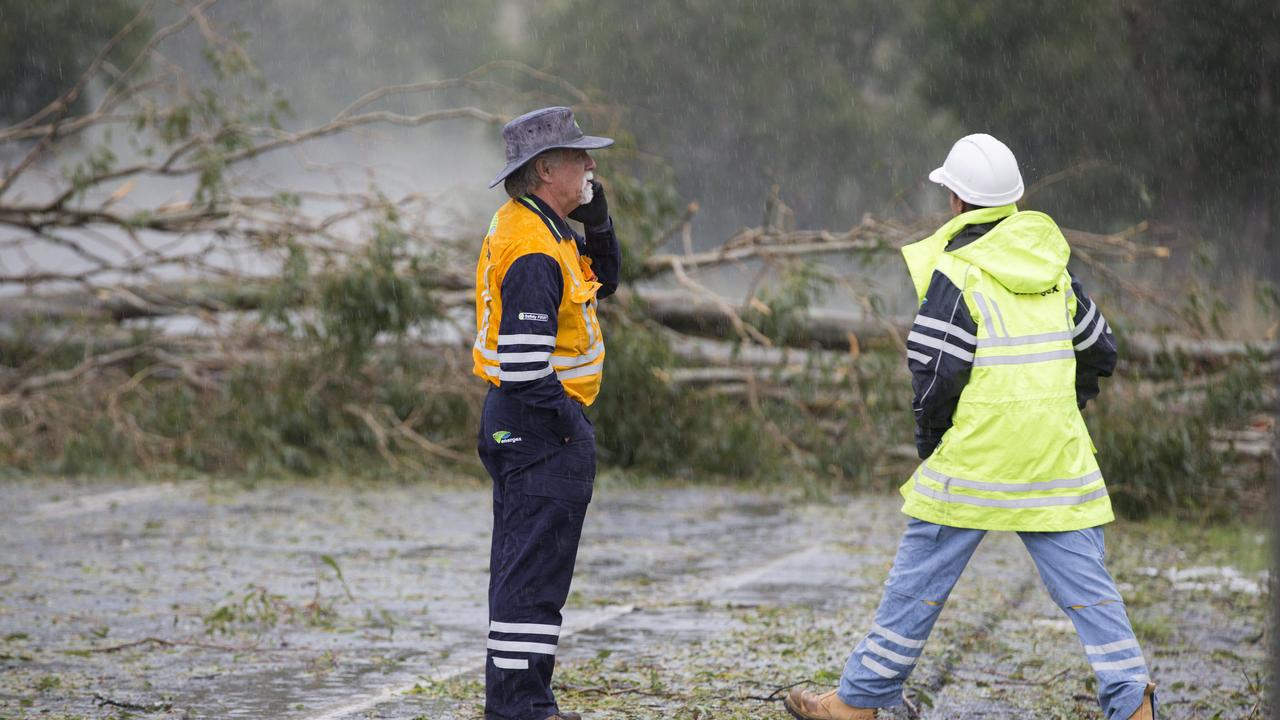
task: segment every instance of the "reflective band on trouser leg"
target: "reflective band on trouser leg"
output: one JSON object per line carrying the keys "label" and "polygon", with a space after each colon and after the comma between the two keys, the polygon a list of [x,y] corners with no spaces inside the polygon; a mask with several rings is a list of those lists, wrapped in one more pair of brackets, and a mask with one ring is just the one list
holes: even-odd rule
{"label": "reflective band on trouser leg", "polygon": [[913,519],[902,539],[886,587],[870,629],[848,658],[839,686],[839,696],[846,703],[855,707],[885,707],[900,703],[902,687],[923,651],[928,636],[952,588],[985,531],[942,527]]}
{"label": "reflective band on trouser leg", "polygon": [[1098,679],[1098,699],[1105,717],[1127,720],[1142,702],[1145,686],[1151,675],[1138,640],[1135,636],[1118,589],[1106,568],[1103,556],[1103,532],[1100,526],[1081,530],[1064,532],[1023,532],[1019,535],[1036,564],[1042,579],[1050,594],[1071,620],[1079,635],[1085,654]]}
{"label": "reflective band on trouser leg", "polygon": [[[486,644],[486,717],[543,719],[559,712],[551,688],[562,621],[561,612],[569,591],[594,468],[585,464],[595,456],[580,445],[563,447],[545,442],[533,428],[507,425],[511,418],[522,417],[523,407],[502,393],[490,391],[481,420],[481,455],[494,481],[495,533],[490,565],[489,623]],[[496,430],[506,430],[522,438],[523,442],[500,444],[484,441]]]}

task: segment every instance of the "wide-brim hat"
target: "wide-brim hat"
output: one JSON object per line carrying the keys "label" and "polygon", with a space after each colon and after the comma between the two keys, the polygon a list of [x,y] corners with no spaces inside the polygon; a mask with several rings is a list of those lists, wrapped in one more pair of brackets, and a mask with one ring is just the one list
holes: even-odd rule
{"label": "wide-brim hat", "polygon": [[614,140],[610,138],[585,135],[576,122],[570,107],[549,107],[530,112],[515,118],[504,126],[503,135],[506,145],[507,164],[488,186],[492,188],[534,157],[545,151],[560,148],[589,150],[603,148],[613,144]]}

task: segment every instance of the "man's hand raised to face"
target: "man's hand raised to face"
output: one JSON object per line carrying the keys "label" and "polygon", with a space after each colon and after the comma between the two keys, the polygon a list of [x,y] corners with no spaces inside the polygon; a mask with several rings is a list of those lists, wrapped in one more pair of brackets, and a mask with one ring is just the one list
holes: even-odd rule
{"label": "man's hand raised to face", "polygon": [[582,223],[586,228],[598,227],[606,224],[609,218],[608,206],[603,186],[598,180],[592,179],[592,199],[589,203],[579,206],[569,214],[569,218]]}

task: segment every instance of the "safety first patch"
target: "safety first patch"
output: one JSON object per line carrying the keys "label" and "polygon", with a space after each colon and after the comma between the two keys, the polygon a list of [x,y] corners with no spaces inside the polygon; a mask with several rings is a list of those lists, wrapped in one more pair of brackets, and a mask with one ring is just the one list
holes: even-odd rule
{"label": "safety first patch", "polygon": [[518,320],[526,321],[548,322],[549,318],[548,314],[524,312],[520,312],[518,315]]}

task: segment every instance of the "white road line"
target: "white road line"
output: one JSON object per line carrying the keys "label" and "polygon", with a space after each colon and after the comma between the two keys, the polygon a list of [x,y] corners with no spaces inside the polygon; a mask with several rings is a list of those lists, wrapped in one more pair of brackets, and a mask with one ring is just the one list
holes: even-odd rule
{"label": "white road line", "polygon": [[702,587],[694,598],[700,600],[712,600],[725,593],[751,584],[772,573],[789,566],[801,563],[827,551],[827,544],[819,543],[801,549],[775,559],[763,565],[756,566],[748,570],[721,578]]}
{"label": "white road line", "polygon": [[45,520],[60,519],[109,510],[116,507],[153,502],[193,489],[194,484],[179,485],[172,483],[162,483],[71,498],[61,501],[44,503],[36,506],[22,519],[28,522]]}
{"label": "white road line", "polygon": [[[785,567],[805,561],[828,550],[827,546],[821,543],[806,547],[745,571],[720,578],[702,586],[694,596],[693,600],[711,600],[724,593],[743,587]],[[397,699],[418,684],[414,682],[383,688],[370,695],[335,706],[317,715],[308,717],[307,720],[338,720]],[[634,605],[613,605],[586,612],[571,612],[567,617],[561,633],[562,638],[598,627],[634,611]],[[478,671],[484,664],[486,655],[482,652],[476,652],[463,659],[439,668],[425,677],[434,683],[449,680],[465,673]]]}
{"label": "white road line", "polygon": [[[334,720],[367,710],[396,699],[416,686],[416,682],[384,687],[373,694],[331,708],[318,715],[309,717],[308,720]],[[591,629],[634,611],[634,605],[612,605],[585,612],[571,612],[562,629],[561,638]],[[486,656],[485,652],[476,652],[463,659],[439,668],[424,677],[433,682],[441,682],[483,668]]]}
{"label": "white road line", "polygon": [[[817,543],[744,571],[714,580],[700,588],[693,600],[712,600],[722,594],[750,584],[789,565],[804,561],[828,549],[825,543]],[[318,715],[312,715],[306,720],[337,720],[396,700],[412,689],[417,682],[386,686],[373,694],[332,707]],[[635,605],[609,605],[593,611],[569,613],[564,620],[561,638],[595,628],[635,611]],[[468,653],[467,658],[441,667],[424,677],[435,684],[484,667],[485,652]]]}

